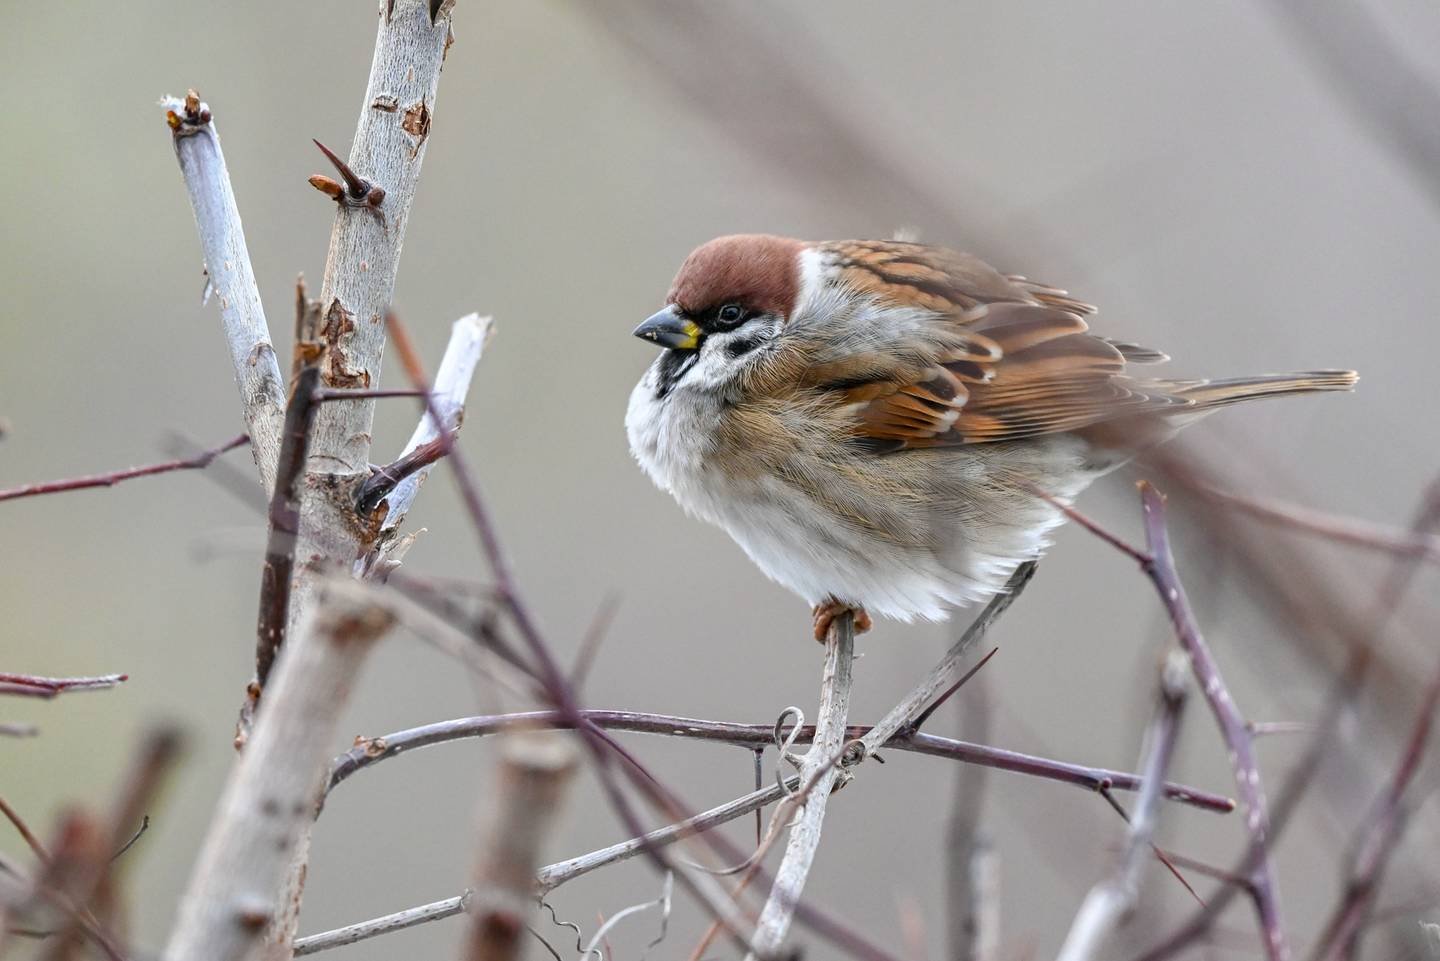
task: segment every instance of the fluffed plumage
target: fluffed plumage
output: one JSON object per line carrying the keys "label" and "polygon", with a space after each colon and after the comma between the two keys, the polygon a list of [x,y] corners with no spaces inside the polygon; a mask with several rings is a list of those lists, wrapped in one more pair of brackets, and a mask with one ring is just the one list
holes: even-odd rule
{"label": "fluffed plumage", "polygon": [[891,241],[807,242],[765,235],[736,235],[711,241],[690,254],[673,283],[665,307],[634,332],[665,347],[632,393],[626,423],[632,451],[648,475],[691,513],[726,529],[765,573],[823,611],[846,606],[899,619],[944,619],[950,607],[981,600],[1000,590],[1017,565],[1041,554],[1063,516],[1034,491],[1036,487],[1068,503],[1095,478],[1219,406],[1265,396],[1350,388],[1356,374],[1330,370],[1207,381],[1152,377],[1148,368],[1169,359],[1159,351],[1094,335],[1086,319],[1096,311],[1062,290],[996,271],[976,257],[939,247]]}

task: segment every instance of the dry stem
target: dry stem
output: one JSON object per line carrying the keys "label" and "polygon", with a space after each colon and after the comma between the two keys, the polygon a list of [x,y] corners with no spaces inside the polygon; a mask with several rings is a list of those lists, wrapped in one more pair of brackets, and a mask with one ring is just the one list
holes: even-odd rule
{"label": "dry stem", "polygon": [[297,848],[308,831],[323,786],[324,764],[340,709],[372,643],[389,627],[391,618],[353,597],[339,581],[330,585],[285,648],[274,673],[266,710],[259,713],[251,738],[232,772],[183,897],[178,918],[164,956],[171,961],[241,961],[259,956],[267,929],[282,908],[277,896]]}
{"label": "dry stem", "polygon": [[802,810],[791,828],[784,856],[777,870],[769,897],[760,917],[752,942],[752,955],[776,952],[783,943],[819,845],[829,796],[846,775],[838,762],[845,745],[846,726],[853,676],[854,614],[845,613],[833,621],[828,634],[815,736],[811,747],[800,763],[801,779],[811,788]]}
{"label": "dry stem", "polygon": [[268,329],[217,130],[210,110],[192,90],[185,99],[167,97],[162,99],[197,226],[209,282],[215,291],[253,453],[264,489],[268,492],[273,487],[285,406],[282,376]]}
{"label": "dry stem", "polygon": [[1058,957],[1058,961],[1089,961],[1100,956],[1101,950],[1133,907],[1138,896],[1140,875],[1147,860],[1160,805],[1161,785],[1176,743],[1185,693],[1184,675],[1188,667],[1186,655],[1173,651],[1162,667],[1156,711],[1146,735],[1141,767],[1145,780],[1127,829],[1124,852],[1119,866],[1113,876],[1092,888],[1078,911]]}

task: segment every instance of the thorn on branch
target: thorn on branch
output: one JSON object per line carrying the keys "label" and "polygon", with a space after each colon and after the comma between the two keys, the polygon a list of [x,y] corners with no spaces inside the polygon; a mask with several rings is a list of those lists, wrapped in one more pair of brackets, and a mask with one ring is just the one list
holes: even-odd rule
{"label": "thorn on branch", "polygon": [[325,175],[317,174],[309,178],[310,184],[344,207],[374,210],[384,227],[386,218],[380,208],[387,193],[382,187],[359,175],[344,161],[316,138],[314,143],[332,164],[343,180],[343,184]]}

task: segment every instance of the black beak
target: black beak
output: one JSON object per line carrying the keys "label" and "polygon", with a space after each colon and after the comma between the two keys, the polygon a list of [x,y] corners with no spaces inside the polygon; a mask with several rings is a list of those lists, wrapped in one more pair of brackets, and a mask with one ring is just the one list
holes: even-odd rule
{"label": "black beak", "polygon": [[663,347],[681,350],[693,350],[698,347],[701,333],[700,328],[692,321],[684,317],[674,305],[670,305],[650,317],[633,331],[633,335]]}

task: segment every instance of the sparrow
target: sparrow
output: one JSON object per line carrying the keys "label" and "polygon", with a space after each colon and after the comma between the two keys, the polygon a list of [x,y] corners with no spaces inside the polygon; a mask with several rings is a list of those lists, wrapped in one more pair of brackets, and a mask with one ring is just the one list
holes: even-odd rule
{"label": "sparrow", "polygon": [[1044,552],[1064,515],[1044,495],[1067,505],[1094,480],[1219,407],[1259,398],[1351,388],[1358,378],[1354,371],[1328,370],[1195,381],[1154,376],[1149,368],[1170,359],[1159,351],[1092,333],[1087,320],[1097,310],[1066,291],[995,269],[976,257],[939,246],[893,241],[806,242],[776,235],[722,236],[695,249],[683,263],[660,310],[635,328],[634,335],[663,348],[630,395],[625,424],[631,451],[646,474],[692,515],[725,529],[767,576],[804,598],[813,607],[815,635],[821,641],[835,616],[853,610],[857,630],[869,629],[871,613],[899,620],[944,620],[950,609],[983,600],[1002,590],[1014,569]]}

